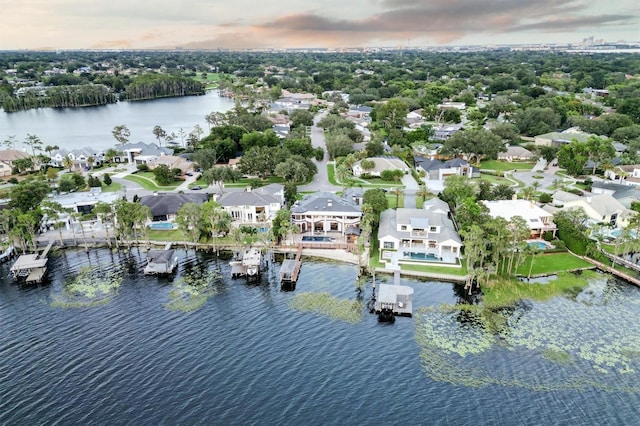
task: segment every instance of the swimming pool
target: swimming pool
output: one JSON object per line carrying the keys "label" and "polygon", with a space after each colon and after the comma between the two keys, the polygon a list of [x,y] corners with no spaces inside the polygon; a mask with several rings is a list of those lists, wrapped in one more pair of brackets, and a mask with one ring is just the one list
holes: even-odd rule
{"label": "swimming pool", "polygon": [[536,247],[540,250],[546,250],[550,248],[551,248],[549,244],[545,242],[541,241],[531,241],[526,244],[531,247]]}
{"label": "swimming pool", "polygon": [[438,261],[442,261],[442,259],[434,254],[430,253],[409,252],[405,254],[409,258],[413,260]]}
{"label": "swimming pool", "polygon": [[301,241],[310,242],[330,242],[332,241],[331,237],[325,236],[303,236]]}
{"label": "swimming pool", "polygon": [[173,223],[165,222],[160,222],[156,223],[151,223],[149,226],[150,229],[161,230],[170,230],[174,229],[174,225]]}

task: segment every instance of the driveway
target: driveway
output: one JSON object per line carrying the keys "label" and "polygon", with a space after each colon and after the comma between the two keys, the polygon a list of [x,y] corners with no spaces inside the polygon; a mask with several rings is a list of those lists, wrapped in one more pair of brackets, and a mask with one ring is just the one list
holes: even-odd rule
{"label": "driveway", "polygon": [[415,194],[419,188],[419,184],[418,183],[411,174],[405,174],[402,179],[402,182],[405,187],[404,192],[404,208],[416,208],[416,198]]}
{"label": "driveway", "polygon": [[317,126],[317,123],[329,113],[327,111],[323,111],[315,116],[313,125],[311,128],[311,141],[313,148],[322,147],[325,151],[324,157],[321,161],[313,160],[317,167],[318,171],[310,184],[301,186],[298,187],[298,191],[328,191],[333,192],[338,191],[342,188],[330,184],[327,169],[328,159],[328,155],[326,152],[326,147],[323,129]]}

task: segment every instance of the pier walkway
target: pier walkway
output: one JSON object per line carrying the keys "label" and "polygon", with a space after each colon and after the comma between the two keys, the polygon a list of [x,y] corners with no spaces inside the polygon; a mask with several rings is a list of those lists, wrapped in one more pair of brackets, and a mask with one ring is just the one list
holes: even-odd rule
{"label": "pier walkway", "polygon": [[581,256],[581,258],[593,264],[599,269],[603,271],[611,274],[628,282],[640,287],[640,279],[627,274],[614,268],[592,259],[585,256]]}
{"label": "pier walkway", "polygon": [[300,271],[302,260],[301,261],[302,253],[302,244],[298,244],[298,249],[296,253],[295,259],[285,259],[280,269],[280,279],[281,283],[286,281],[287,282],[296,282]]}

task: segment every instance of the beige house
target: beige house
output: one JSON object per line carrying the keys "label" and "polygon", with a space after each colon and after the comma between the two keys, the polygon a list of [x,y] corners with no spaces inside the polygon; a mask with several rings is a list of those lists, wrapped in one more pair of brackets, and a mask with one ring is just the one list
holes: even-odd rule
{"label": "beige house", "polygon": [[523,161],[525,162],[534,160],[534,154],[530,151],[525,148],[518,146],[508,146],[506,152],[502,152],[498,153],[497,159],[506,161],[510,162],[519,161]]}
{"label": "beige house", "polygon": [[[144,157],[144,160],[151,171],[160,165],[165,165],[171,169],[181,169],[181,175],[184,175],[185,173],[193,171],[193,163],[186,159],[182,157],[170,155],[163,155],[159,156]],[[135,161],[143,161],[143,157],[137,157]]]}
{"label": "beige house", "polygon": [[583,197],[579,199],[565,202],[562,210],[574,208],[581,208],[587,215],[593,223],[607,223],[618,228],[625,227],[628,223],[630,218],[637,213],[624,207],[620,202],[610,195],[606,194],[600,194]]}
{"label": "beige house", "polygon": [[14,166],[14,162],[17,160],[31,157],[31,155],[23,151],[15,150],[0,150],[0,176],[8,176],[12,174],[12,170]]}

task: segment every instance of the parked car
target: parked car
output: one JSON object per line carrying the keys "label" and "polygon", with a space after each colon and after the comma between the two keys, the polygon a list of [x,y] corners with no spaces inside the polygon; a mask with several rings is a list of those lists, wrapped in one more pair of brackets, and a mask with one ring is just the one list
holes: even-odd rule
{"label": "parked car", "polygon": [[195,186],[193,186],[189,189],[194,190],[201,190],[201,187],[197,185]]}

